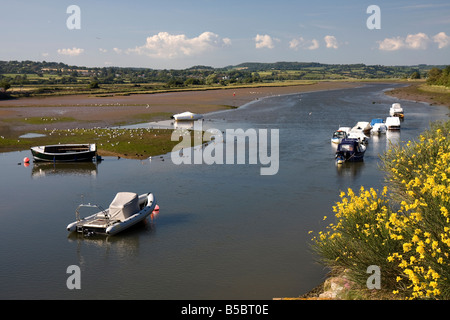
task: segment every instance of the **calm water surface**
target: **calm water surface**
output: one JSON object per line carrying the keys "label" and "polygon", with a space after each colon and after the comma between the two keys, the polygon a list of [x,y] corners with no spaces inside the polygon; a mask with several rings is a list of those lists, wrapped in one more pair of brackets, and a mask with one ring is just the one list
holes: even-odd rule
{"label": "calm water surface", "polygon": [[[310,231],[324,229],[323,215],[332,216],[332,207],[339,198],[339,192],[349,187],[357,189],[361,186],[383,188],[383,176],[378,167],[378,155],[388,148],[390,139],[394,144],[416,138],[434,120],[447,118],[448,108],[401,100],[406,115],[400,132],[371,138],[364,162],[337,167],[334,162],[335,147],[330,142],[331,134],[340,126],[352,126],[359,122],[388,116],[390,105],[398,100],[384,95],[382,91],[395,85],[389,84],[367,84],[360,88],[272,97],[256,101],[236,110],[209,114],[204,121],[204,128],[255,128],[280,129],[280,162],[278,174],[270,176],[260,176],[260,164],[222,165],[174,165],[169,156],[144,161],[108,158],[98,164],[68,164],[64,166],[18,165],[25,156],[32,157],[29,151],[0,154],[0,284],[0,299],[270,299],[274,297],[297,296],[316,286],[325,278],[326,272],[309,250]],[[64,227],[75,219],[74,212],[78,204],[91,202],[107,207],[118,191],[153,192],[161,209],[159,215],[136,227],[114,237],[85,238],[68,234]],[[77,264],[81,269],[81,290],[68,290],[66,268]]]}

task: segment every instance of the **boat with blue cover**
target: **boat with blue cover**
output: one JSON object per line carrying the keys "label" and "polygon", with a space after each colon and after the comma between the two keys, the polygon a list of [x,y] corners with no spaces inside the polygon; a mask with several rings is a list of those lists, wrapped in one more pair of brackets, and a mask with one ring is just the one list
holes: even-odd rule
{"label": "boat with blue cover", "polygon": [[387,129],[387,127],[382,118],[378,118],[376,119],[372,119],[371,123],[370,124],[372,128],[371,131],[372,134],[375,134],[386,133]]}

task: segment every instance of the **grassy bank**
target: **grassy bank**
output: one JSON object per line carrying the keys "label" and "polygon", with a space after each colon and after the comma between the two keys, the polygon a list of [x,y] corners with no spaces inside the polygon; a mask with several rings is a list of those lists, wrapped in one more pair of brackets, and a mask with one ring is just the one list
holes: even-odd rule
{"label": "grassy bank", "polygon": [[233,89],[246,88],[273,87],[295,86],[302,85],[309,85],[317,83],[317,81],[307,80],[287,80],[283,81],[278,81],[261,83],[239,84],[222,85],[218,84],[208,85],[195,85],[183,87],[169,87],[162,83],[143,84],[139,85],[129,84],[102,84],[97,88],[90,88],[86,85],[82,84],[73,84],[67,85],[63,84],[55,85],[33,85],[13,86],[8,91],[12,98],[33,97],[44,97],[70,95],[90,95],[96,97],[127,96],[133,94],[152,94],[173,92],[196,91]]}
{"label": "grassy bank", "polygon": [[434,86],[428,85],[423,81],[418,82],[414,82],[405,87],[399,88],[394,89],[386,92],[387,96],[388,95],[394,96],[401,99],[426,102],[432,105],[442,105],[450,107],[450,89],[446,87],[442,86]]}
{"label": "grassy bank", "polygon": [[[345,278],[352,284],[352,298],[367,299],[450,299],[450,178],[450,121],[432,124],[431,129],[423,133],[417,142],[409,142],[404,146],[393,146],[382,158],[387,184],[383,190],[368,190],[363,187],[356,192],[350,189],[341,192],[341,201],[334,206],[335,220],[327,226],[325,231],[318,232],[313,239],[313,248],[322,262],[336,274],[345,274]],[[379,289],[368,290],[369,266],[376,266],[380,268],[381,285]]]}
{"label": "grassy bank", "polygon": [[34,133],[45,135],[41,137],[29,138],[12,137],[0,136],[0,152],[26,150],[33,146],[44,145],[72,143],[96,143],[99,155],[108,156],[117,156],[134,159],[144,159],[149,157],[163,154],[172,151],[173,147],[179,143],[179,141],[171,141],[171,137],[173,130],[163,129],[129,129],[93,128],[91,129],[43,130],[34,131]]}

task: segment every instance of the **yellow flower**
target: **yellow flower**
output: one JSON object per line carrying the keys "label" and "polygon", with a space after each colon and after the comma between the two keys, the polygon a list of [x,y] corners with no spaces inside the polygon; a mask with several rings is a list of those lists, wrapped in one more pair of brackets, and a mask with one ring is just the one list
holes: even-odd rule
{"label": "yellow flower", "polygon": [[410,243],[404,243],[403,246],[403,250],[405,253],[411,250],[412,244]]}
{"label": "yellow flower", "polygon": [[416,252],[422,255],[425,253],[424,247],[421,245],[420,245],[416,248]]}

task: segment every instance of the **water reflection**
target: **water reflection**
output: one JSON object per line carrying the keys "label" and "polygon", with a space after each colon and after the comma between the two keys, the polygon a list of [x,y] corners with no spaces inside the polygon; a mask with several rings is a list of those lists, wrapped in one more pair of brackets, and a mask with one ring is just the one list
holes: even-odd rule
{"label": "water reflection", "polygon": [[34,162],[31,174],[32,174],[32,178],[36,179],[54,175],[78,176],[79,175],[91,176],[95,177],[98,173],[98,164],[101,162],[97,162],[61,163],[38,162]]}
{"label": "water reflection", "polygon": [[121,232],[120,236],[104,236],[96,235],[88,236],[75,232],[69,233],[67,238],[70,245],[74,245],[77,259],[77,264],[83,269],[87,270],[92,261],[92,256],[101,257],[103,265],[116,265],[122,261],[126,261],[139,257],[142,244],[146,244],[156,231],[156,227],[153,218],[149,218],[139,223],[128,229]]}
{"label": "water reflection", "polygon": [[392,131],[390,130],[386,132],[386,149],[389,149],[391,144],[395,145],[399,143],[400,141],[401,134],[400,131]]}
{"label": "water reflection", "polygon": [[339,177],[343,178],[347,177],[354,178],[358,177],[361,173],[365,165],[364,161],[360,162],[345,162],[342,164],[335,164],[336,168],[336,171]]}

